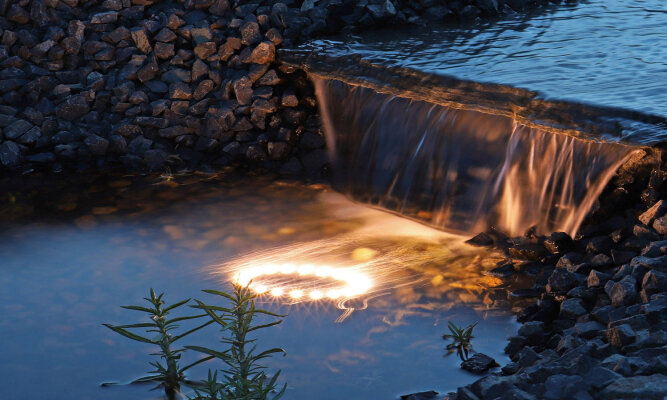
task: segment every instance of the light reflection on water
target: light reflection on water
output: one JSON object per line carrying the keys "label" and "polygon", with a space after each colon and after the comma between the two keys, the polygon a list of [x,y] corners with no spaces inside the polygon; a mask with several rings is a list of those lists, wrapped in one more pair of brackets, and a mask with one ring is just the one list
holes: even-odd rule
{"label": "light reflection on water", "polygon": [[475,81],[503,84],[540,92],[547,98],[623,108],[667,117],[667,92],[663,89],[667,78],[667,47],[658,43],[667,43],[667,3],[663,0],[583,0],[572,4],[563,4],[506,17],[496,22],[475,24],[441,25],[429,22],[427,26],[401,30],[393,29],[318,40],[303,46],[332,55],[345,56],[358,54],[371,61],[390,66],[409,67],[428,73],[438,73]]}
{"label": "light reflection on water", "polygon": [[[2,198],[1,214],[0,269],[0,350],[4,356],[0,368],[4,397],[15,399],[143,399],[160,397],[146,386],[99,388],[101,381],[128,381],[145,373],[151,347],[131,342],[102,327],[101,323],[138,323],[140,317],[118,307],[123,304],[138,304],[151,287],[166,293],[168,303],[190,297],[211,301],[199,289],[226,288],[225,275],[211,275],[211,267],[271,249],[295,249],[310,260],[330,257],[350,260],[367,257],[354,249],[373,249],[375,258],[383,261],[374,275],[382,290],[347,304],[357,310],[341,323],[336,323],[342,312],[329,300],[288,305],[264,296],[260,302],[267,308],[290,315],[283,324],[266,332],[259,342],[262,347],[284,346],[289,356],[270,360],[270,369],[282,368],[289,399],[394,398],[400,394],[429,389],[450,390],[475,378],[460,370],[455,356],[444,358],[446,343],[440,338],[450,317],[462,325],[484,319],[476,330],[475,348],[503,361],[504,339],[515,330],[504,289],[491,287],[501,283],[481,274],[500,258],[462,244],[462,239],[348,201],[325,189],[246,178],[242,185],[223,178],[200,183],[201,177],[183,177],[181,186],[146,184],[146,179],[122,178],[83,183],[76,187],[39,187],[38,195],[28,190],[14,194],[17,202],[9,204]],[[193,338],[193,343],[216,347],[219,342],[214,329]],[[210,362],[190,376],[203,378]]]}

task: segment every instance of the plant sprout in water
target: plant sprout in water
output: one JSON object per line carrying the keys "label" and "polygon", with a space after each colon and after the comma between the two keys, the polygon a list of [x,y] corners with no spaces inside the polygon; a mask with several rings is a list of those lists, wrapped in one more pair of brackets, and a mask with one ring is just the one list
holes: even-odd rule
{"label": "plant sprout in water", "polygon": [[469,352],[472,348],[471,341],[474,336],[472,336],[473,330],[478,323],[478,321],[464,328],[459,327],[451,321],[448,321],[448,328],[451,333],[443,335],[443,339],[453,339],[453,342],[446,346],[449,353],[453,352],[455,348],[458,355],[463,362],[469,359]]}

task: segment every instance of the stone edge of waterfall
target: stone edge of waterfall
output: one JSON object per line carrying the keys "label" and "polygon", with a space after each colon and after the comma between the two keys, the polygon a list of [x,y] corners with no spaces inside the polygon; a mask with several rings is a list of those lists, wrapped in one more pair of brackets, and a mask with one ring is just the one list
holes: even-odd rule
{"label": "stone edge of waterfall", "polygon": [[280,49],[278,59],[284,64],[305,70],[309,74],[328,79],[339,80],[354,86],[363,86],[382,93],[433,103],[453,108],[507,116],[524,125],[588,140],[617,142],[634,146],[660,146],[667,141],[667,118],[630,110],[564,101],[542,99],[537,92],[505,85],[462,80],[452,76],[426,73],[414,69],[385,66],[369,62],[358,55],[338,57],[297,49]]}

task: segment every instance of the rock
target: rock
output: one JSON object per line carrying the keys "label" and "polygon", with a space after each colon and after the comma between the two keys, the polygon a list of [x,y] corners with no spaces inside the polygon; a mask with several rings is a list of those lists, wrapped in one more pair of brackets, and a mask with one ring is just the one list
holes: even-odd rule
{"label": "rock", "polygon": [[549,277],[547,282],[546,289],[548,292],[559,293],[563,293],[568,291],[577,285],[578,281],[574,275],[565,269],[561,268],[556,268],[553,272]]}
{"label": "rock", "polygon": [[586,251],[590,253],[601,253],[608,254],[613,246],[613,240],[608,236],[599,236],[597,237],[591,238],[588,242],[586,246]]}
{"label": "rock", "polygon": [[190,87],[188,84],[181,82],[177,82],[169,85],[169,96],[171,99],[182,100],[190,100],[192,97],[192,92]]}
{"label": "rock", "polygon": [[23,119],[19,119],[12,123],[8,126],[4,128],[4,136],[8,139],[16,139],[18,138],[34,126],[29,122]]}
{"label": "rock", "polygon": [[665,235],[667,234],[667,215],[665,215],[655,220],[652,225],[653,228],[658,234]]}
{"label": "rock", "polygon": [[571,376],[560,374],[549,376],[545,382],[545,391],[542,399],[551,400],[558,400],[570,398],[583,387],[585,387],[586,384],[583,378],[579,376]]}
{"label": "rock", "polygon": [[21,144],[28,145],[32,145],[36,143],[41,136],[41,131],[39,127],[35,126],[34,126],[20,137],[17,141]]}
{"label": "rock", "polygon": [[240,28],[240,32],[242,37],[241,42],[243,45],[250,46],[254,45],[258,43],[262,40],[262,37],[259,25],[255,22],[247,22]]}
{"label": "rock", "polygon": [[647,226],[651,226],[656,219],[661,217],[667,213],[667,204],[664,200],[660,200],[651,207],[646,211],[640,215],[638,219],[642,224]]}
{"label": "rock", "polygon": [[612,249],[611,252],[612,259],[614,264],[617,265],[621,265],[630,262],[633,257],[636,256],[636,253],[631,251],[623,251],[615,249]]}
{"label": "rock", "polygon": [[174,44],[170,43],[157,42],[154,47],[154,52],[155,56],[159,59],[165,60],[170,58],[175,55],[175,48]]}
{"label": "rock", "polygon": [[253,92],[252,87],[252,83],[247,76],[243,76],[232,83],[232,85],[236,98],[239,104],[244,105],[250,104]]}
{"label": "rock", "polygon": [[663,293],[667,292],[667,274],[656,270],[649,270],[644,276],[642,282],[642,288],[644,292],[643,297],[645,297],[645,302],[649,299],[651,295],[658,293]]}
{"label": "rock", "polygon": [[385,0],[385,2],[381,4],[372,4],[367,6],[367,10],[374,20],[381,21],[387,19],[396,15],[397,11],[393,3],[389,0]]}
{"label": "rock", "polygon": [[581,299],[574,298],[564,300],[561,304],[560,314],[560,318],[576,320],[579,316],[586,314],[587,310],[585,308]]}
{"label": "rock", "polygon": [[73,121],[78,119],[82,117],[88,113],[90,109],[84,97],[80,95],[77,95],[69,97],[62,103],[57,107],[56,111],[56,115],[60,118],[69,121]]}
{"label": "rock", "polygon": [[636,288],[636,283],[635,279],[630,276],[626,276],[619,282],[615,282],[608,294],[612,302],[612,305],[616,307],[623,305],[630,305],[635,301],[637,293]]}
{"label": "rock", "polygon": [[93,134],[85,138],[84,142],[88,147],[92,154],[96,156],[101,156],[105,155],[109,146],[109,141],[97,135]]}
{"label": "rock", "polygon": [[479,397],[474,394],[469,388],[465,387],[459,387],[456,394],[456,400],[479,400]]}
{"label": "rock", "polygon": [[548,238],[544,241],[543,245],[550,253],[555,254],[563,254],[571,248],[572,244],[572,240],[570,236],[566,233],[562,232],[555,232],[550,234]]}
{"label": "rock", "polygon": [[400,396],[401,400],[437,400],[438,398],[438,392],[432,391],[425,391],[427,392],[422,392],[405,395]]}
{"label": "rock", "polygon": [[487,234],[483,232],[478,234],[472,238],[466,241],[466,243],[474,246],[483,247],[489,246],[493,245],[494,242],[492,238]]}
{"label": "rock", "polygon": [[217,52],[217,48],[215,42],[206,42],[198,45],[194,48],[194,52],[197,57],[201,59],[206,59],[211,56]]}
{"label": "rock", "polygon": [[24,9],[17,4],[12,4],[8,11],[6,15],[9,20],[16,23],[21,24],[27,24],[30,20],[30,14]]}
{"label": "rock", "polygon": [[535,338],[541,337],[544,333],[544,322],[540,321],[532,321],[524,323],[519,329],[518,334],[530,339]]}
{"label": "rock", "polygon": [[108,24],[115,23],[117,20],[118,16],[118,12],[114,11],[106,11],[108,12],[104,12],[96,14],[91,17],[90,23],[93,24]]}
{"label": "rock", "polygon": [[20,147],[15,143],[11,141],[4,141],[0,146],[0,163],[6,167],[13,167],[17,166],[21,162],[22,154]]}
{"label": "rock", "polygon": [[611,345],[619,348],[631,343],[635,340],[635,333],[629,324],[622,324],[617,326],[612,327],[607,330],[607,337],[608,341]]}
{"label": "rock", "polygon": [[144,64],[137,72],[137,78],[140,82],[144,83],[153,79],[157,76],[159,69],[155,55],[150,55],[146,60]]}
{"label": "rock", "polygon": [[263,41],[256,46],[252,51],[247,61],[248,63],[263,64],[269,64],[275,60],[275,46],[272,42],[268,41]]}
{"label": "rock", "polygon": [[508,277],[515,273],[515,269],[513,264],[510,262],[505,262],[499,264],[503,264],[491,270],[486,272],[487,275],[494,276],[504,278]]}
{"label": "rock", "polygon": [[132,38],[134,42],[136,47],[142,52],[146,54],[151,53],[152,49],[151,45],[145,30],[141,27],[135,27],[130,30]]}
{"label": "rock", "polygon": [[642,266],[648,269],[655,269],[664,272],[667,267],[667,254],[659,257],[647,257],[639,256],[633,258],[630,264],[631,267]]}
{"label": "rock", "polygon": [[583,257],[578,253],[573,252],[569,252],[560,257],[556,265],[557,268],[561,268],[570,269],[574,266],[581,264],[583,261]]}
{"label": "rock", "polygon": [[269,158],[273,160],[282,160],[286,159],[289,155],[291,150],[291,146],[287,143],[281,142],[268,142],[267,147]]}
{"label": "rock", "polygon": [[482,398],[497,398],[503,393],[512,389],[512,385],[508,377],[489,375],[475,382],[471,386],[472,392],[476,395]]}
{"label": "rock", "polygon": [[588,276],[587,281],[587,286],[590,287],[594,287],[603,286],[610,278],[611,277],[607,274],[603,273],[596,270],[591,270],[591,271]]}
{"label": "rock", "polygon": [[154,37],[155,40],[159,42],[168,43],[175,41],[177,39],[177,35],[170,29],[166,27],[161,29],[159,33]]}
{"label": "rock", "polygon": [[654,375],[620,378],[612,382],[602,390],[600,394],[602,399],[633,399],[652,400],[650,399],[662,400],[667,392],[667,375],[659,374]]}
{"label": "rock", "polygon": [[480,353],[476,353],[467,360],[466,360],[461,363],[461,368],[470,372],[475,373],[483,373],[487,371],[491,368],[498,366],[498,365],[494,359],[484,354]]}
{"label": "rock", "polygon": [[144,161],[149,169],[152,171],[156,171],[164,167],[167,158],[167,154],[163,151],[159,150],[147,150],[144,154]]}
{"label": "rock", "polygon": [[578,336],[587,339],[591,339],[593,338],[605,330],[605,326],[595,321],[576,323],[573,329]]}

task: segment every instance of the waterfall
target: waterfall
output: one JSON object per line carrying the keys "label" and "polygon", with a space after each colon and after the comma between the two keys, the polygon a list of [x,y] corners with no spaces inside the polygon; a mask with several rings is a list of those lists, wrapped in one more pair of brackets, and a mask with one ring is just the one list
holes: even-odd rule
{"label": "waterfall", "polygon": [[562,231],[574,235],[593,204],[615,172],[629,157],[635,149],[619,143],[594,141],[525,125],[506,115],[496,115],[474,110],[457,109],[427,101],[378,92],[370,88],[311,75],[315,86],[334,171],[333,182],[335,188],[358,200],[409,216],[443,229],[476,233],[494,226],[513,235],[520,235],[534,225],[540,233]]}

